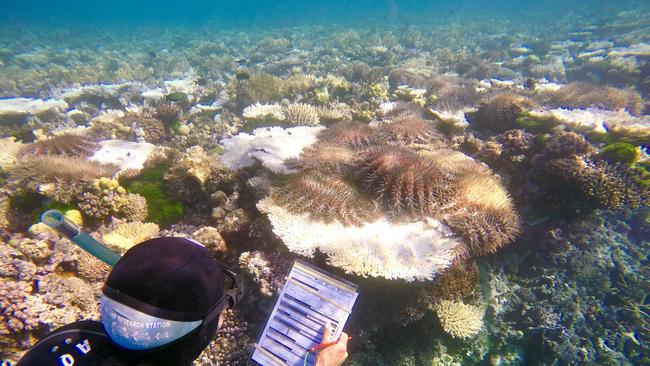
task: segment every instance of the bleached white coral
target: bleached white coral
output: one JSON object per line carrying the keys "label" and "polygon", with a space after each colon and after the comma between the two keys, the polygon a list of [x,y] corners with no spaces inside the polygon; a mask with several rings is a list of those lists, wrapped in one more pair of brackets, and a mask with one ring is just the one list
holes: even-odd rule
{"label": "bleached white coral", "polygon": [[650,118],[646,117],[636,117],[623,110],[615,111],[602,110],[598,108],[576,109],[572,109],[556,108],[558,109],[531,111],[530,114],[533,117],[546,118],[554,118],[572,130],[584,133],[594,133],[603,134],[610,130],[616,131],[621,135],[634,139],[638,138],[639,134],[650,134]]}
{"label": "bleached white coral", "polygon": [[468,127],[469,123],[464,115],[469,112],[476,110],[472,108],[466,108],[468,109],[452,110],[436,110],[430,109],[431,114],[439,120],[444,123],[458,129],[464,129]]}
{"label": "bleached white coral", "polygon": [[271,120],[280,121],[284,120],[283,107],[277,103],[273,104],[266,104],[256,103],[247,107],[243,111],[243,117],[248,120],[255,121]]}
{"label": "bleached white coral", "polygon": [[622,47],[611,49],[609,52],[609,56],[650,56],[650,44],[644,43],[637,43],[639,44],[634,44],[627,47]]}
{"label": "bleached white coral", "polygon": [[101,148],[89,159],[102,163],[115,165],[119,167],[121,172],[130,169],[141,170],[144,163],[156,146],[145,142],[140,143],[120,140],[106,140],[100,142]]}
{"label": "bleached white coral", "polygon": [[61,98],[69,102],[73,102],[85,96],[95,96],[103,99],[108,98],[112,98],[119,99],[120,95],[127,90],[138,90],[142,89],[142,85],[140,83],[128,82],[127,83],[107,84],[92,84],[66,89],[62,91]]}
{"label": "bleached white coral", "polygon": [[0,168],[4,170],[13,166],[16,162],[17,157],[18,153],[23,146],[23,145],[20,141],[16,141],[15,137],[9,137],[0,139],[0,146],[3,146],[0,150]]}
{"label": "bleached white coral", "polygon": [[161,88],[155,88],[153,89],[144,91],[141,95],[147,102],[157,102],[162,101],[165,95],[164,90]]}
{"label": "bleached white coral", "polygon": [[432,279],[439,272],[450,266],[456,255],[456,251],[462,244],[461,240],[453,235],[449,227],[435,220],[400,223],[393,223],[384,218],[359,226],[345,226],[337,222],[327,223],[310,219],[307,213],[293,214],[274,203],[272,199],[267,197],[256,204],[260,211],[267,214],[273,227],[273,232],[281,238],[286,246],[293,252],[312,257],[317,249],[327,254],[329,264],[341,268],[347,272],[364,276],[381,277],[391,279],[400,278],[408,281]]}
{"label": "bleached white coral", "polygon": [[20,98],[12,98],[0,99],[0,117],[18,115],[36,115],[53,110],[58,111],[64,110],[68,108],[68,106],[66,102],[62,100],[50,99],[45,100],[19,97]]}
{"label": "bleached white coral", "polygon": [[380,104],[378,109],[378,113],[381,115],[386,115],[392,111],[394,110],[398,103],[390,101],[388,101]]}
{"label": "bleached white coral", "polygon": [[256,161],[260,161],[264,167],[276,173],[289,173],[293,171],[284,164],[284,160],[298,157],[304,148],[316,142],[316,136],[324,127],[301,126],[285,129],[280,127],[260,128],[253,130],[252,134],[241,133],[231,138],[220,141],[225,150],[221,157],[222,163],[231,170],[253,165]]}
{"label": "bleached white coral", "polygon": [[178,92],[182,92],[190,96],[194,94],[198,91],[198,86],[196,82],[193,78],[187,78],[183,79],[179,79],[171,80],[164,81],[165,87],[167,93]]}
{"label": "bleached white coral", "polygon": [[101,114],[91,120],[91,124],[99,124],[103,123],[107,124],[114,123],[127,114],[123,111],[118,109],[108,109]]}

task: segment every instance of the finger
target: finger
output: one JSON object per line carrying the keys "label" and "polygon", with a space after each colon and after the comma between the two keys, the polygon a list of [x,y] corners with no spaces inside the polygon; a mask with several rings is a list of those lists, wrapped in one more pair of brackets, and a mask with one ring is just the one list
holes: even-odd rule
{"label": "finger", "polygon": [[348,339],[349,341],[349,337],[346,332],[342,332],[340,337],[338,343],[343,345],[343,346],[347,347]]}
{"label": "finger", "polygon": [[328,321],[325,325],[323,333],[323,341],[321,342],[329,342],[331,341],[332,331],[331,326]]}

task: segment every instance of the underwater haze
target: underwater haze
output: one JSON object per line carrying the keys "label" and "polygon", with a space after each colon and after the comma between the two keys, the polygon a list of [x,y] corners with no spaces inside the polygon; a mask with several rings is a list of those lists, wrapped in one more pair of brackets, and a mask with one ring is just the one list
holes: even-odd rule
{"label": "underwater haze", "polygon": [[105,1],[5,1],[0,18],[0,359],[12,365],[47,332],[81,319],[99,319],[101,288],[111,268],[73,245],[68,239],[38,221],[41,211],[56,209],[119,255],[148,238],[174,235],[195,239],[244,278],[248,291],[242,303],[224,313],[224,324],[194,365],[243,365],[251,363],[250,356],[294,259],[299,258],[361,286],[358,300],[344,329],[351,337],[346,365],[434,366],[481,365],[650,365],[650,2],[589,0],[401,1],[396,0],[268,1]]}

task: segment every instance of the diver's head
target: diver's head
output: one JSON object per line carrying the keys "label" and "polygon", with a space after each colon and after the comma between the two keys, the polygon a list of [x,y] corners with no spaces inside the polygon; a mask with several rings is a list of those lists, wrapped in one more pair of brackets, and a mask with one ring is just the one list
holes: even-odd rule
{"label": "diver's head", "polygon": [[171,357],[175,359],[194,360],[210,342],[218,329],[219,316],[222,311],[235,305],[241,297],[241,284],[235,274],[215,259],[209,250],[195,242],[184,238],[165,237],[148,240],[133,247],[119,260],[110,273],[104,287],[101,301],[101,321],[109,337],[122,348],[149,353],[161,353],[168,361]]}

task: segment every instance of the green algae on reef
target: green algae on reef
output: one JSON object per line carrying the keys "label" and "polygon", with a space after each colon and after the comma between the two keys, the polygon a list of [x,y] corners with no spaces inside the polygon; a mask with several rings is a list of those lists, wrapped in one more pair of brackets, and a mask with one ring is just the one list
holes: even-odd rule
{"label": "green algae on reef", "polygon": [[130,179],[125,182],[124,186],[129,193],[136,193],[146,198],[148,207],[148,215],[147,220],[163,226],[167,226],[177,222],[182,216],[184,211],[184,207],[182,202],[169,198],[165,192],[163,180],[164,174],[169,167],[162,163],[161,165],[143,169],[136,178]]}

